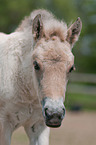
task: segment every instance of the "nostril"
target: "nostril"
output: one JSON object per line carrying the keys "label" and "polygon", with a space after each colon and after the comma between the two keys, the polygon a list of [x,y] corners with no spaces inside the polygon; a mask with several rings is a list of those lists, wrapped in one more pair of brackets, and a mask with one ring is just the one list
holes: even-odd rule
{"label": "nostril", "polygon": [[51,117],[51,112],[47,109],[49,108],[45,108],[45,114],[48,119],[52,118]]}
{"label": "nostril", "polygon": [[63,108],[63,115],[65,115],[65,108]]}
{"label": "nostril", "polygon": [[62,115],[58,115],[58,119],[62,120],[60,119],[62,119]]}
{"label": "nostril", "polygon": [[64,118],[65,112],[65,108],[62,108],[61,114],[59,111],[58,115],[58,119],[62,120]]}
{"label": "nostril", "polygon": [[45,114],[47,117],[48,113],[48,108],[45,108]]}

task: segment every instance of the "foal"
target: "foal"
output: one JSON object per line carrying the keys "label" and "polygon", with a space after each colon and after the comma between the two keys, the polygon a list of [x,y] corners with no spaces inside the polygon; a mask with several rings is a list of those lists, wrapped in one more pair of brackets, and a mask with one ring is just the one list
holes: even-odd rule
{"label": "foal", "polygon": [[49,127],[60,127],[65,114],[65,109],[64,105],[66,86],[68,80],[68,76],[71,71],[74,70],[74,57],[71,51],[73,46],[78,39],[81,30],[82,24],[79,17],[68,29],[66,24],[62,21],[57,20],[52,14],[45,10],[37,10],[33,11],[29,17],[25,18],[15,32],[8,35],[0,33],[0,145],[10,145],[11,138],[12,132],[20,126],[24,126],[26,132],[28,136],[30,141],[30,145],[49,145]]}

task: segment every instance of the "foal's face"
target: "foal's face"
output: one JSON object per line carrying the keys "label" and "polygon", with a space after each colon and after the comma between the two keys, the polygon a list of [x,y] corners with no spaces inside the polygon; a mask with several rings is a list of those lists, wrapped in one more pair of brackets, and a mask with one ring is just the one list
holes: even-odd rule
{"label": "foal's face", "polygon": [[39,98],[42,105],[43,114],[45,121],[47,125],[52,127],[56,127],[60,126],[65,113],[65,108],[63,103],[65,99],[66,83],[67,85],[68,77],[69,73],[74,69],[74,57],[69,46],[67,42],[61,42],[57,37],[55,41],[51,40],[47,42],[42,39],[36,47],[33,54],[33,70],[35,78],[34,81],[38,83],[35,84],[39,87],[37,89]]}
{"label": "foal's face", "polygon": [[[46,29],[49,27],[43,27],[43,23],[42,18],[40,14],[38,14],[34,19],[33,21],[32,30],[34,38],[35,43],[35,47],[33,53],[32,59],[33,65],[33,76],[34,86],[37,92],[37,94],[42,105],[42,110],[46,125],[52,127],[58,127],[60,126],[65,113],[65,108],[63,103],[65,99],[66,83],[67,85],[68,77],[69,73],[74,69],[74,57],[72,54],[71,49],[76,41],[77,41],[80,34],[81,29],[82,25],[80,18],[77,19],[76,22],[71,25],[66,31],[66,35],[64,35],[64,39],[62,39],[62,37],[64,33],[63,29],[61,30],[62,25],[54,20],[54,21],[49,30]],[[54,28],[54,22],[58,23],[56,24]]]}

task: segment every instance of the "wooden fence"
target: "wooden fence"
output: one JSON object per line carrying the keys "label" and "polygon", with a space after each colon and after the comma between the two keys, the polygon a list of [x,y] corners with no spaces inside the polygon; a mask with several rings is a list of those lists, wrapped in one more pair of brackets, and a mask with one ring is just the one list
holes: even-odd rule
{"label": "wooden fence", "polygon": [[81,73],[73,73],[70,75],[69,82],[67,90],[68,93],[75,93],[82,94],[91,95],[95,95],[96,97],[96,74],[87,74],[83,73],[85,74]]}

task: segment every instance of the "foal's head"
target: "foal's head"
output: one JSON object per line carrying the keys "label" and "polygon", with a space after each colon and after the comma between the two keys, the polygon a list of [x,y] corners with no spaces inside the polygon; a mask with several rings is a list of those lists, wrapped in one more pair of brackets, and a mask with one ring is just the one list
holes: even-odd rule
{"label": "foal's head", "polygon": [[81,29],[82,25],[80,18],[77,19],[75,23],[73,23],[67,30],[67,26],[62,22],[61,23],[58,21],[54,19],[52,21],[46,22],[46,24],[43,23],[41,15],[39,14],[34,18],[33,22],[33,26],[32,30],[34,38],[35,46],[34,44],[34,49],[32,57],[33,66],[33,70],[34,84],[40,101],[42,105],[42,110],[45,122],[47,126],[52,127],[58,127],[60,126],[65,114],[64,100],[65,100],[66,85],[68,80],[68,76],[71,71],[74,70],[74,57],[71,51],[72,48],[75,42],[77,41],[80,34]]}

